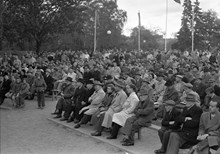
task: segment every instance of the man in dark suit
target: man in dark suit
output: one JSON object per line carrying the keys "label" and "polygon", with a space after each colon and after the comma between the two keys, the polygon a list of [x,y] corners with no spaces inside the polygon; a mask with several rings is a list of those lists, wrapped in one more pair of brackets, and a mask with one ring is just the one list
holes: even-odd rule
{"label": "man in dark suit", "polygon": [[4,76],[4,80],[1,87],[0,88],[0,105],[4,102],[5,96],[6,93],[9,92],[9,91],[11,87],[11,80],[10,80],[7,72],[6,72],[2,75]]}
{"label": "man in dark suit", "polygon": [[152,100],[153,90],[151,89],[146,90],[142,89],[139,94],[140,101],[134,112],[135,114],[135,116],[133,116],[127,119],[124,127],[123,128],[122,133],[125,134],[125,138],[123,139],[122,144],[124,146],[130,146],[134,145],[134,135],[141,127],[145,126],[150,125],[152,120],[154,116],[154,103]]}
{"label": "man in dark suit", "polygon": [[196,147],[198,154],[206,154],[210,153],[210,149],[217,150],[219,149],[220,145],[220,114],[219,110],[220,106],[220,102],[215,101],[211,101],[209,107],[209,112],[204,112],[201,117],[200,120],[199,133],[197,138],[200,142],[198,143]]}
{"label": "man in dark suit", "polygon": [[[72,122],[75,118],[75,120],[79,120],[81,119],[79,115],[79,111],[85,106],[88,105],[88,99],[87,90],[84,86],[84,80],[80,78],[77,81],[77,83],[75,93],[73,97],[71,105],[67,108],[64,114],[65,118],[69,120],[66,122]],[[69,118],[70,115],[73,110],[73,113],[71,117]]]}
{"label": "man in dark suit", "polygon": [[[66,108],[66,106],[67,108],[69,103],[70,105],[72,101],[71,98],[73,97],[75,90],[75,88],[72,83],[72,78],[68,77],[66,78],[66,82],[63,89],[62,90],[61,97],[58,101],[56,107],[57,112],[51,114],[56,114],[58,115],[54,118],[60,118],[62,117],[62,113]],[[66,120],[68,120],[67,118]]]}
{"label": "man in dark suit", "polygon": [[135,74],[135,84],[137,88],[137,92],[140,90],[143,80],[141,77],[141,72],[140,74],[139,72]]}
{"label": "man in dark suit", "polygon": [[156,154],[165,153],[170,134],[173,130],[177,130],[180,129],[180,126],[175,123],[176,118],[180,115],[180,112],[175,108],[175,104],[176,104],[173,100],[169,100],[164,103],[165,107],[165,115],[161,123],[162,126],[161,129],[158,130],[158,134],[162,145],[160,149],[156,150],[155,151]]}
{"label": "man in dark suit", "polygon": [[170,135],[169,141],[167,147],[166,154],[178,154],[179,150],[179,148],[186,144],[188,145],[188,144],[193,146],[193,145],[197,144],[197,138],[199,127],[199,123],[202,112],[203,112],[201,108],[196,105],[196,97],[194,93],[188,93],[185,100],[186,105],[183,110],[183,111],[179,117],[177,118],[175,122],[179,125],[182,126],[180,130],[176,132],[172,132]]}
{"label": "man in dark suit", "polygon": [[53,88],[53,84],[54,80],[50,74],[51,73],[50,69],[46,69],[46,73],[45,74],[44,79],[47,85],[46,93],[47,91],[50,96],[52,93]]}

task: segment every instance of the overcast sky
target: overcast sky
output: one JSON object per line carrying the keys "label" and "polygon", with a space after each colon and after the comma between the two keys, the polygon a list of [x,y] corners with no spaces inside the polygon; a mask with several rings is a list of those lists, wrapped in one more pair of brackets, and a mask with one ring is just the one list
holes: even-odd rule
{"label": "overcast sky", "polygon": [[[138,11],[140,11],[141,17],[141,23],[144,27],[152,29],[160,29],[160,31],[164,32],[165,30],[165,22],[166,18],[165,14],[166,10],[166,0],[117,0],[119,8],[124,10],[127,11],[127,16],[128,18],[124,28],[124,33],[125,35],[129,35],[131,31],[132,28],[137,26],[138,24],[138,14],[137,16]],[[168,0],[168,20],[167,31],[168,37],[172,37],[174,33],[178,32],[180,28],[181,24],[182,11],[183,9],[182,5],[181,5],[177,3],[173,1],[175,0]],[[206,10],[211,9],[215,10],[218,14],[219,18],[220,16],[220,0],[199,0],[201,8],[206,11]],[[181,0],[182,4],[184,0]],[[196,0],[192,0],[193,3]]]}

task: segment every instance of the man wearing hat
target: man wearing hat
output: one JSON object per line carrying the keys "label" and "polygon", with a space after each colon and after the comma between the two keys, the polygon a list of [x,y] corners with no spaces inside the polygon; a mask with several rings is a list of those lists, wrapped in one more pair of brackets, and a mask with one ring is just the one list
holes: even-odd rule
{"label": "man wearing hat", "polygon": [[204,104],[204,100],[206,95],[205,91],[208,87],[202,82],[202,78],[201,77],[197,77],[199,78],[196,78],[194,83],[193,90],[194,91],[198,93],[200,97],[201,103],[202,106]]}
{"label": "man wearing hat", "polygon": [[97,112],[100,104],[104,98],[105,97],[105,93],[102,87],[104,84],[99,81],[94,81],[94,85],[95,91],[92,96],[90,96],[88,100],[90,104],[90,105],[87,106],[82,108],[79,112],[79,114],[82,114],[83,116],[79,123],[78,124],[74,126],[74,128],[78,128],[83,124],[84,124],[88,123],[91,118],[91,116]]}
{"label": "man wearing hat", "polygon": [[38,109],[43,109],[45,106],[45,98],[44,93],[47,87],[47,86],[43,77],[40,71],[37,71],[35,75],[35,79],[32,86],[33,86],[33,88],[37,94]]}
{"label": "man wearing hat", "polygon": [[[72,102],[70,107],[65,111],[64,116],[64,117],[69,120],[66,122],[73,122],[71,121],[79,122],[81,120],[81,116],[79,115],[79,111],[84,107],[89,105],[88,102],[88,94],[87,96],[88,92],[87,90],[84,86],[84,80],[80,78],[77,81],[77,82],[75,86],[76,87],[74,95],[72,98]],[[69,117],[71,113],[72,112],[73,112],[71,117],[69,119]]]}
{"label": "man wearing hat", "polygon": [[155,105],[158,105],[158,108],[155,115],[156,118],[160,117],[162,118],[164,114],[164,107],[163,103],[168,100],[173,100],[176,104],[180,102],[179,100],[179,96],[178,93],[174,87],[174,84],[172,80],[168,80],[168,82],[167,80],[165,84],[166,88],[165,91],[162,97],[162,101],[160,102],[155,102]]}
{"label": "man wearing hat", "polygon": [[107,84],[107,89],[106,94],[104,98],[99,107],[98,111],[93,115],[91,121],[93,125],[94,123],[95,127],[95,132],[91,133],[92,136],[101,136],[102,134],[103,127],[101,125],[103,121],[105,112],[108,110],[111,104],[114,97],[115,92],[114,87],[114,85],[110,83],[111,84]]}
{"label": "man wearing hat", "polygon": [[166,81],[164,79],[164,75],[161,73],[160,72],[157,76],[157,79],[155,80],[159,81],[155,83],[155,88],[153,93],[156,100],[156,102],[162,103],[163,94],[164,94],[166,87],[165,85]]}
{"label": "man wearing hat", "polygon": [[178,154],[179,150],[179,148],[186,144],[194,146],[193,145],[197,144],[197,139],[199,127],[199,123],[202,112],[203,112],[201,108],[196,105],[196,99],[194,94],[191,93],[187,94],[186,99],[185,101],[186,105],[183,109],[182,113],[178,117],[176,120],[176,124],[183,127],[177,132],[172,132],[170,135],[169,141],[166,149],[166,154]]}
{"label": "man wearing hat", "polygon": [[143,79],[141,77],[141,73],[139,72],[138,71],[135,75],[135,84],[137,88],[137,91],[139,91],[141,87]]}
{"label": "man wearing hat", "polygon": [[168,100],[164,103],[165,107],[165,114],[163,119],[162,120],[161,125],[162,125],[161,129],[158,130],[158,133],[161,143],[162,144],[160,149],[156,150],[155,151],[156,154],[165,153],[166,151],[167,144],[169,140],[170,133],[174,130],[177,130],[181,127],[175,123],[176,119],[180,114],[180,112],[175,108],[175,104],[177,104],[172,100]]}
{"label": "man wearing hat", "polygon": [[131,117],[127,119],[123,128],[122,129],[122,133],[125,135],[123,140],[122,143],[123,146],[130,146],[134,145],[134,136],[135,134],[141,127],[148,126],[150,125],[154,116],[154,103],[152,99],[152,95],[153,89],[142,89],[139,94],[139,97],[140,101],[138,105],[135,109],[134,112],[134,116]]}
{"label": "man wearing hat", "polygon": [[50,94],[51,96],[53,88],[53,84],[54,80],[51,75],[51,70],[50,69],[46,69],[45,76],[44,74],[44,79],[47,85],[46,93],[47,91],[49,95]]}
{"label": "man wearing hat", "polygon": [[127,98],[127,95],[123,89],[124,87],[125,89],[125,85],[123,81],[119,80],[115,80],[114,82],[115,94],[110,106],[106,112],[105,111],[104,118],[102,123],[102,127],[109,128],[112,126],[112,118],[114,113],[117,113],[121,111],[122,109],[122,107]]}
{"label": "man wearing hat", "polygon": [[175,79],[175,83],[174,86],[179,95],[180,97],[183,89],[183,80],[182,82],[183,76],[181,75],[176,75]]}
{"label": "man wearing hat", "polygon": [[201,103],[200,98],[197,92],[196,92],[192,90],[193,86],[191,83],[184,83],[183,86],[183,92],[180,98],[180,101],[184,103],[186,98],[187,94],[191,93],[195,95],[196,101],[196,103],[199,107]]}
{"label": "man wearing hat", "polygon": [[7,72],[5,72],[4,74],[3,72],[4,79],[1,87],[0,88],[0,105],[4,102],[5,96],[5,94],[9,92],[10,91],[11,83],[11,79],[10,81],[9,76]]}
{"label": "man wearing hat", "polygon": [[[62,118],[62,112],[66,110],[66,108],[68,108],[72,102],[71,98],[72,98],[75,92],[75,88],[72,83],[72,79],[71,77],[67,77],[66,79],[66,83],[62,89],[61,94],[61,98],[57,101],[56,110],[54,113],[51,114],[55,114],[58,115],[54,118]],[[62,120],[68,120],[65,116]]]}

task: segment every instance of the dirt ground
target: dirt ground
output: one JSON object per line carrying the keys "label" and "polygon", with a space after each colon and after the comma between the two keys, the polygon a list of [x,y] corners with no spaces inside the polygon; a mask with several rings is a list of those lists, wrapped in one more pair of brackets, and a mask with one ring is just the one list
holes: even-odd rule
{"label": "dirt ground", "polygon": [[37,109],[37,105],[36,100],[32,101],[26,101],[26,107],[23,109],[14,109],[10,110],[0,109],[0,123],[1,121],[0,130],[0,153],[3,154],[89,154],[123,154],[124,152],[116,148],[104,143],[95,141],[91,138],[81,134],[65,129],[61,126],[52,124],[47,118],[54,110],[55,102],[50,101],[52,98],[47,98],[46,106],[45,110]]}

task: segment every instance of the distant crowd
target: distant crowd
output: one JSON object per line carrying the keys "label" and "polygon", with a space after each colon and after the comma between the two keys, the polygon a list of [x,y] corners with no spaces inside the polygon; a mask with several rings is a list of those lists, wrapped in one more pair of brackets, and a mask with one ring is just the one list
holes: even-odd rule
{"label": "distant crowd", "polygon": [[170,51],[166,52],[155,50],[145,52],[138,51],[107,50],[100,52],[95,52],[92,56],[86,51],[68,51],[46,52],[40,57],[31,52],[26,52],[22,55],[6,53],[0,57],[0,104],[5,103],[9,100],[12,101],[15,108],[25,108],[25,99],[31,100],[37,95],[37,104],[39,109],[45,108],[45,94],[50,95],[54,94],[60,95],[53,115],[63,121],[76,123],[75,128],[77,129],[87,124],[93,125],[95,131],[90,134],[94,136],[101,136],[103,131],[111,132],[107,139],[116,139],[120,128],[124,136],[122,143],[123,146],[129,146],[134,145],[134,135],[142,127],[151,125],[152,120],[162,119],[161,128],[158,132],[162,147],[154,152],[157,154],[178,154],[179,148],[190,147],[192,153],[208,154],[219,149],[220,142],[220,51],[200,51],[188,52]]}

